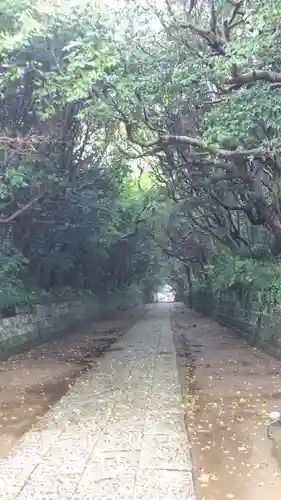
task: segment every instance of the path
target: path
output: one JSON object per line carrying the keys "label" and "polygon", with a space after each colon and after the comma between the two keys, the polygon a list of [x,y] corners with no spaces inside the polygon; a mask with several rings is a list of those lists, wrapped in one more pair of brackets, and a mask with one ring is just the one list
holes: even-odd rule
{"label": "path", "polygon": [[[173,314],[173,322],[179,356],[180,376],[184,389],[184,400],[186,404],[186,420],[192,445],[192,453],[197,474],[201,499],[208,500],[281,500],[281,428],[277,426],[273,429],[274,442],[267,439],[265,429],[268,412],[281,409],[281,362],[250,346],[232,330],[219,325],[214,321],[177,305]],[[277,448],[278,441],[280,447],[278,453]]]}
{"label": "path", "polygon": [[179,384],[175,350],[171,332],[169,316],[171,304],[160,304],[150,308],[146,318],[139,322],[116,343],[108,354],[101,358],[98,367],[81,376],[70,390],[33,430],[27,433],[13,449],[12,456],[0,461],[0,500],[7,500],[190,500],[194,500],[191,464],[188,452],[188,444],[183,419],[181,388]]}
{"label": "path", "polygon": [[114,344],[120,336],[130,329],[143,315],[144,311],[142,307],[136,307],[125,313],[121,313],[109,319],[100,321],[95,320],[85,325],[81,326],[55,340],[36,346],[22,354],[10,357],[7,361],[0,361],[0,458],[8,455],[12,448],[22,435],[32,428],[52,406],[58,402],[81,373],[95,366],[99,357],[104,355]]}

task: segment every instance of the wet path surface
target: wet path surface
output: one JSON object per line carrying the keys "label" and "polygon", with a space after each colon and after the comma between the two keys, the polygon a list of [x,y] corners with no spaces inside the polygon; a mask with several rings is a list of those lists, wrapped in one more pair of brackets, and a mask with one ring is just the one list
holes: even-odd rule
{"label": "wet path surface", "polygon": [[11,357],[7,362],[0,362],[0,457],[5,457],[19,438],[33,426],[69,389],[77,377],[83,372],[95,367],[100,356],[106,353],[109,348],[114,349],[114,344],[118,338],[132,326],[145,312],[140,309],[135,309],[113,320],[94,322],[58,340],[36,347],[21,355]]}
{"label": "wet path surface", "polygon": [[77,379],[75,383],[53,408],[13,448],[9,457],[0,460],[0,500],[11,500],[195,500],[189,447],[184,422],[184,413],[181,388],[179,381],[176,354],[170,322],[170,314],[174,304],[158,304],[148,308],[145,317],[120,337],[114,345]]}
{"label": "wet path surface", "polygon": [[192,454],[197,478],[198,496],[201,500],[250,500],[281,500],[281,450],[278,446],[281,441],[281,427],[274,428],[273,433],[274,438],[273,442],[267,439],[265,429],[268,411],[281,410],[281,363],[263,352],[251,347],[229,329],[220,326],[215,322],[177,305],[173,315],[173,327],[178,355],[178,362],[186,412],[186,424],[192,446]]}

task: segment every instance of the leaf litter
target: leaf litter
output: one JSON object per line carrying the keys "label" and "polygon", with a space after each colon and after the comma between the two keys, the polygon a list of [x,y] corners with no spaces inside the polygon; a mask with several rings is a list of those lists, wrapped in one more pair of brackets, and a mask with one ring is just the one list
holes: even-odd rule
{"label": "leaf litter", "polygon": [[[280,500],[281,482],[280,468],[281,464],[281,428],[274,428],[274,441],[267,440],[265,429],[269,411],[281,409],[281,362],[242,341],[232,330],[221,326],[211,319],[207,319],[194,312],[189,311],[178,305],[172,321],[178,356],[178,363],[183,392],[186,426],[192,446],[192,454],[197,472],[198,487],[201,500],[247,500],[251,498],[258,500]],[[188,327],[191,322],[196,323],[196,328]]]}

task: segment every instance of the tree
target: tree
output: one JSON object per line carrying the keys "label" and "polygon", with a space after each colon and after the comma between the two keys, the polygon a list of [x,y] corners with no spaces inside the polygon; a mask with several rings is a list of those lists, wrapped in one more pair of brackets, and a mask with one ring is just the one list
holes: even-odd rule
{"label": "tree", "polygon": [[[26,1],[24,13],[16,0],[10,0],[2,10],[2,26],[7,26],[1,40],[2,57],[1,90],[1,127],[0,153],[2,160],[1,212],[0,219],[2,237],[26,259],[26,282],[50,290],[62,286],[94,289],[128,286],[134,282],[155,278],[159,270],[155,264],[161,250],[171,263],[175,258],[182,263],[189,282],[194,274],[203,275],[210,263],[222,262],[226,254],[236,262],[270,260],[281,253],[279,107],[280,77],[279,72],[279,20],[281,8],[277,0],[265,3],[260,0],[201,0],[186,2],[167,0],[160,6],[155,2],[126,2],[126,17],[122,3],[117,2],[111,9],[98,2],[74,6],[53,4],[47,15],[40,13],[39,4]],[[158,187],[131,185],[132,171],[136,163]]]}
{"label": "tree", "polygon": [[[76,10],[51,4],[48,15],[41,13],[41,4],[26,2],[24,11],[16,0],[12,0],[4,5],[1,14],[2,27],[1,122],[0,156],[2,160],[0,221],[1,251],[8,263],[3,281],[2,301],[7,301],[11,268],[16,275],[14,302],[19,303],[37,295],[37,300],[43,300],[40,291],[56,294],[66,289],[85,290],[101,293],[127,287],[148,279],[149,273],[153,273],[155,258],[149,239],[145,237],[142,227],[150,215],[149,189],[144,193],[135,190],[138,200],[132,199],[131,169],[130,162],[120,154],[115,122],[110,115],[106,116],[104,103],[97,95],[84,67],[79,64],[79,46],[91,46],[93,59],[90,68],[96,72],[96,79],[100,79],[106,67],[104,48],[107,27],[103,19],[107,20],[96,4]],[[77,51],[77,57],[73,59],[73,52]]]}

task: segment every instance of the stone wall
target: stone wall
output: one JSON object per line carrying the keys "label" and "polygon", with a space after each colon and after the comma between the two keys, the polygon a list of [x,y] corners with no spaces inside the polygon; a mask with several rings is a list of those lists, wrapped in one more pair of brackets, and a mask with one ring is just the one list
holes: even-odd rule
{"label": "stone wall", "polygon": [[281,306],[272,307],[264,304],[261,297],[252,298],[251,300],[241,300],[237,297],[232,295],[222,295],[219,299],[215,300],[210,297],[205,297],[195,298],[194,303],[194,307],[201,312],[212,315],[217,321],[228,326],[234,327],[238,332],[252,344],[262,347],[271,354],[276,356],[281,357]]}
{"label": "stone wall", "polygon": [[13,317],[0,319],[0,359],[4,359],[12,354],[20,352],[31,345],[43,343],[56,337],[63,332],[83,324],[93,319],[113,316],[117,311],[125,310],[137,304],[137,302],[128,296],[115,294],[115,295],[98,298],[91,296],[82,297],[77,300],[66,302],[54,303],[46,305],[37,305],[28,311],[23,309],[17,310],[17,314]]}

